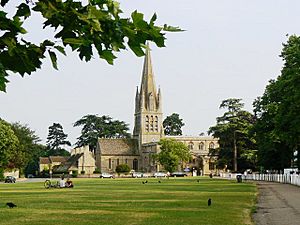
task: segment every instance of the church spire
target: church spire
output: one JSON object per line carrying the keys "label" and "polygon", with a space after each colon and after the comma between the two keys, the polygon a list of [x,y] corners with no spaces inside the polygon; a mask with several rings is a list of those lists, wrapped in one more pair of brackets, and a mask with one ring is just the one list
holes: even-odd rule
{"label": "church spire", "polygon": [[140,89],[136,91],[136,99],[135,122],[133,134],[133,137],[139,141],[140,148],[144,143],[150,143],[159,141],[162,135],[162,125],[163,119],[161,97],[161,93],[160,88],[157,93],[152,66],[150,51],[149,45],[147,44],[144,61],[141,84]]}
{"label": "church spire", "polygon": [[140,92],[140,94],[144,94],[145,98],[144,105],[145,103],[145,108],[150,109],[150,108],[155,109],[157,109],[157,92],[156,90],[154,76],[152,66],[150,51],[149,43],[147,43],[147,46],[144,61],[142,77]]}

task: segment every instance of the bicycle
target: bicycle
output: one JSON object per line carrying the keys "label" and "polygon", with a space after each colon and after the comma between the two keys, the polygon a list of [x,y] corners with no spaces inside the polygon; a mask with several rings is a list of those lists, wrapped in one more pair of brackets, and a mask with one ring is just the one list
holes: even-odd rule
{"label": "bicycle", "polygon": [[60,186],[59,185],[59,181],[56,181],[54,184],[54,181],[49,179],[48,179],[44,182],[44,186],[46,189],[53,188],[59,188]]}

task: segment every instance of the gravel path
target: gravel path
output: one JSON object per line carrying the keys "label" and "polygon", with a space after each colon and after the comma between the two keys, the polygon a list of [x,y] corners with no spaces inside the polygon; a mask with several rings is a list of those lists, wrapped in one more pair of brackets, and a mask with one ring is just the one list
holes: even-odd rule
{"label": "gravel path", "polygon": [[300,187],[295,186],[287,184],[274,183],[268,182],[258,182],[257,185],[259,193],[258,199],[257,212],[253,214],[253,219],[256,225],[300,225]]}

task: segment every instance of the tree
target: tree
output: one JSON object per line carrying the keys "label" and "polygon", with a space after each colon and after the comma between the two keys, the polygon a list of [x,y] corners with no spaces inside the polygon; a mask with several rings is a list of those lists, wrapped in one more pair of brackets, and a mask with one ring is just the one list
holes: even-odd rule
{"label": "tree", "polygon": [[241,99],[232,99],[227,99],[222,101],[219,108],[222,109],[224,108],[228,110],[221,117],[217,117],[217,124],[209,128],[209,134],[212,134],[214,137],[219,138],[219,144],[220,146],[218,154],[218,160],[217,164],[220,166],[227,165],[227,168],[232,169],[235,171],[243,169],[251,168],[255,167],[253,159],[249,161],[249,151],[254,154],[256,149],[255,141],[251,135],[251,130],[255,121],[254,120],[254,116],[250,113],[242,109],[244,105],[241,101]]}
{"label": "tree", "polygon": [[17,136],[14,133],[14,132],[9,124],[3,120],[0,119],[0,168],[6,168],[8,167],[11,160],[17,151],[17,150],[19,143]]}
{"label": "tree", "polygon": [[71,144],[70,142],[66,140],[68,135],[64,133],[62,125],[58,123],[53,123],[53,125],[49,127],[49,131],[47,139],[47,145],[50,150],[53,150],[57,152],[57,154],[54,155],[58,155],[58,151],[62,148],[59,147],[63,146],[68,145],[66,146],[71,146]]}
{"label": "tree", "polygon": [[261,165],[269,169],[278,169],[282,170],[284,167],[297,166],[300,168],[300,153],[299,149],[300,143],[300,62],[300,37],[293,35],[288,38],[287,44],[283,44],[283,49],[281,55],[284,62],[284,65],[281,71],[281,75],[275,80],[271,80],[267,86],[263,95],[254,102],[255,112],[257,119],[257,123],[255,127],[259,150],[259,161]]}
{"label": "tree", "polygon": [[[37,148],[38,144],[37,144],[40,140],[40,139],[27,125],[23,125],[19,123],[13,123],[11,126],[13,130],[19,141],[18,147],[12,159],[11,158],[10,166],[14,168],[19,168],[21,173],[23,173],[23,170],[27,167],[29,163],[33,163],[33,161],[38,161],[38,158],[42,153],[40,148]],[[36,157],[34,156],[39,155]],[[35,171],[30,171],[33,172]]]}
{"label": "tree", "polygon": [[[18,73],[22,76],[29,74],[41,68],[42,61],[48,53],[53,66],[57,70],[57,58],[56,53],[59,52],[66,55],[65,48],[70,47],[73,51],[77,51],[81,60],[90,61],[95,50],[101,58],[112,64],[116,57],[114,53],[126,49],[126,43],[137,56],[145,55],[143,49],[147,40],[155,42],[158,47],[164,47],[164,43],[165,39],[163,31],[180,31],[180,29],[166,25],[162,27],[154,25],[157,18],[156,14],[153,15],[149,22],[145,21],[142,13],[135,11],[131,13],[131,18],[121,18],[122,11],[119,6],[119,3],[113,0],[92,0],[86,1],[60,0],[55,1],[49,0],[39,0],[33,1],[27,0],[19,5],[15,5],[17,9],[13,17],[9,18],[7,12],[3,11],[7,3],[16,4],[9,0],[1,0],[0,21],[0,91],[5,91],[8,76],[10,71],[14,73]],[[23,23],[34,14],[40,14],[44,19],[43,29],[48,28],[54,28],[54,36],[49,41],[48,39],[36,44],[29,41],[25,34],[28,32],[23,28]]]}
{"label": "tree", "polygon": [[175,136],[182,135],[182,131],[181,128],[186,124],[184,124],[182,119],[179,118],[179,114],[175,113],[174,113],[171,115],[166,117],[166,118],[163,122],[164,131],[165,135],[173,135]]}
{"label": "tree", "polygon": [[97,145],[98,138],[126,138],[130,137],[128,125],[125,122],[117,120],[112,120],[112,118],[108,116],[103,116],[99,117],[98,115],[86,115],[74,123],[74,127],[78,126],[82,127],[81,134],[77,139],[78,140],[76,144],[78,147],[82,146],[89,145],[91,150],[95,150]]}
{"label": "tree", "polygon": [[190,160],[192,156],[188,148],[184,143],[176,141],[177,140],[171,139],[161,139],[158,143],[160,147],[160,151],[155,157],[161,165],[163,165],[165,169],[166,170],[170,172],[174,172],[182,162],[186,162]]}

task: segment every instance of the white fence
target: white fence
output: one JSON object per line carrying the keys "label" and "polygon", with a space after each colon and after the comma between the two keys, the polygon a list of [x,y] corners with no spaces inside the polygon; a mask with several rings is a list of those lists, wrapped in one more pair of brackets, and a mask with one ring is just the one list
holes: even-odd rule
{"label": "white fence", "polygon": [[[242,175],[242,179],[245,180],[250,180],[265,181],[282,183],[296,185],[296,186],[300,186],[300,175],[296,174],[254,174],[248,174],[246,175]],[[222,175],[221,173],[221,177],[229,179],[236,179],[236,175],[238,174],[223,173]]]}

